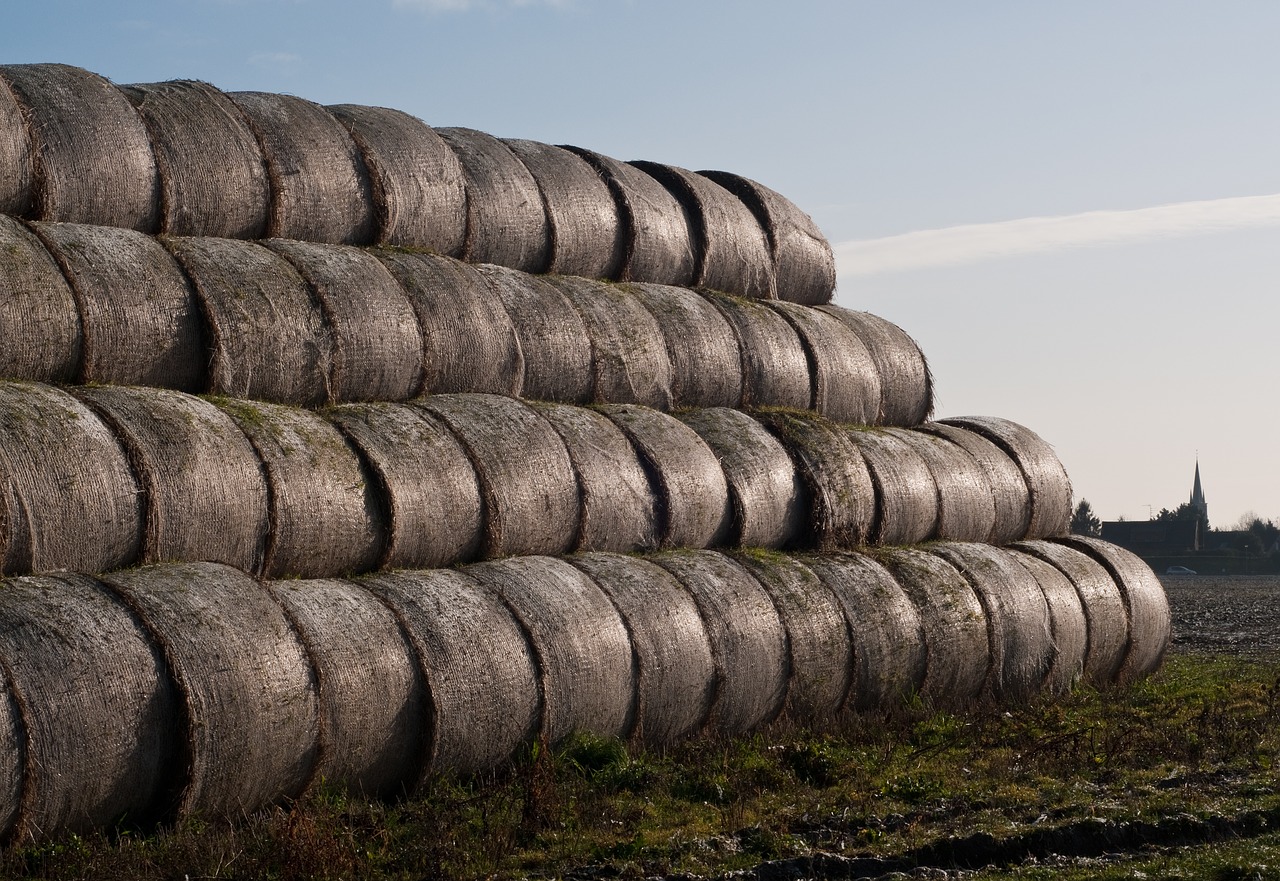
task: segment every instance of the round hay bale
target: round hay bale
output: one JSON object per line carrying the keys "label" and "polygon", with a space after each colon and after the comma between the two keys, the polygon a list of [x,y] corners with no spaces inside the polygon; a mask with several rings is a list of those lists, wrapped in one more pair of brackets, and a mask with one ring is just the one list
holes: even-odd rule
{"label": "round hay bale", "polygon": [[767,238],[761,224],[743,202],[713,180],[682,168],[648,161],[634,161],[629,163],[655,178],[681,203],[690,219],[697,256],[693,285],[756,299],[777,299],[774,271]]}
{"label": "round hay bale", "polygon": [[819,310],[782,301],[768,303],[770,307],[790,322],[801,340],[809,363],[812,380],[812,409],[836,421],[867,425],[878,424],[882,392],[878,371],[869,351],[860,338],[839,321]]}
{"label": "round hay bale", "polygon": [[1054,537],[1067,534],[1072,512],[1072,490],[1070,480],[1052,447],[1031,430],[1011,421],[997,417],[972,416],[943,419],[942,423],[974,431],[1001,447],[1017,464],[1025,479],[1031,497],[1031,516],[1027,531],[1028,538]]}
{"label": "round hay bale", "polygon": [[358,148],[346,128],[319,105],[294,96],[260,92],[234,92],[227,95],[240,108],[260,145],[270,182],[271,200],[266,236],[336,244],[370,244],[375,238],[375,212],[369,173]]}
{"label": "round hay bale", "polygon": [[831,247],[812,219],[792,202],[773,190],[755,181],[728,172],[706,170],[698,172],[728,190],[744,202],[755,216],[766,234],[772,261],[778,298],[806,305],[818,305],[830,302],[836,285],[835,261]]}
{"label": "round hay bale", "polygon": [[216,394],[314,406],[330,399],[329,375],[334,346],[322,312],[306,283],[287,261],[257,244],[228,239],[206,238],[168,238],[164,242],[193,282],[206,323],[206,341],[210,351],[209,366],[210,391]]}
{"label": "round hay bale", "polygon": [[591,400],[604,403],[639,404],[665,410],[672,408],[672,389],[673,369],[662,330],[653,316],[638,300],[616,285],[570,276],[550,276],[546,279],[565,295],[580,315],[590,344],[592,383]]}
{"label": "round hay bale", "polygon": [[192,288],[174,259],[155,238],[129,229],[89,225],[36,223],[31,225],[60,265],[76,294],[82,325],[82,361],[78,379],[81,383],[160,386],[195,392],[205,389],[207,356],[202,317]]}
{"label": "round hay bale", "polygon": [[742,355],[732,326],[710,302],[691,290],[663,285],[637,283],[624,286],[624,290],[636,298],[653,316],[662,332],[672,370],[672,405],[677,408],[708,407],[738,407],[743,399]]}
{"label": "round hay bale", "polygon": [[745,733],[771,721],[782,711],[790,676],[786,630],[771,597],[756,578],[729,557],[712,551],[662,552],[649,558],[672,574],[692,595],[702,616],[716,667],[718,688],[708,725],[716,732],[729,735]]}
{"label": "round hay bale", "polygon": [[742,552],[731,556],[751,573],[770,595],[783,623],[787,637],[789,684],[784,712],[787,717],[801,724],[809,725],[829,720],[844,707],[852,680],[853,654],[852,636],[841,606],[833,594],[811,569],[798,559],[774,553]]}
{"label": "round hay bale", "polygon": [[[172,782],[180,775],[181,709],[163,660],[143,628],[117,599],[90,577],[68,574],[9,579],[0,586],[0,661],[9,673],[11,693],[20,711],[23,740],[21,752],[5,752],[6,759],[22,756],[25,780],[15,837],[50,835],[55,832],[96,832],[127,818],[130,823],[149,823],[161,818],[170,805]],[[7,711],[10,695],[6,693],[0,703]]]}
{"label": "round hay bale", "polygon": [[635,724],[636,676],[629,633],[613,603],[589,577],[565,561],[547,557],[533,556],[483,563],[468,567],[466,573],[499,594],[518,620],[528,636],[539,670],[543,698],[542,732],[549,742],[555,744],[574,732],[588,732],[607,737],[628,737]]}
{"label": "round hay bale", "polygon": [[100,577],[138,617],[164,658],[183,716],[181,752],[187,765],[177,805],[177,816],[204,815],[239,817],[273,803],[300,795],[312,779],[318,757],[320,715],[315,675],[306,652],[287,616],[261,583],[230,567],[209,562],[156,566],[111,573]]}
{"label": "round hay bale", "polygon": [[1123,594],[1114,578],[1102,564],[1082,551],[1067,545],[1040,540],[1014,543],[1011,549],[1023,552],[1053,565],[1070,580],[1081,602],[1087,625],[1087,646],[1084,662],[1083,673],[1086,680],[1099,687],[1114,683],[1125,660],[1129,643],[1129,622]]}
{"label": "round hay bale", "polygon": [[849,430],[849,437],[864,459],[874,485],[877,511],[870,535],[873,543],[888,545],[916,544],[935,537],[939,516],[939,493],[937,485],[926,461],[914,448],[901,439],[882,430]]}
{"label": "round hay bale", "polygon": [[243,114],[225,94],[209,84],[194,80],[127,85],[120,88],[146,124],[154,151],[160,186],[159,232],[173,235],[260,239],[266,234],[271,195],[266,165],[261,149]]}
{"label": "round hay bale", "polygon": [[82,331],[78,305],[74,294],[58,265],[38,238],[23,223],[0,214],[0,252],[4,260],[0,278],[0,377],[50,382],[69,382],[78,378],[82,360]]}
{"label": "round hay bale", "polygon": [[31,140],[22,113],[22,109],[8,85],[0,77],[0,214],[15,216],[26,216],[31,210],[34,198],[33,187],[33,161]]}
{"label": "round hay bale", "polygon": [[999,545],[1026,538],[1032,510],[1030,493],[1022,473],[1013,459],[998,446],[977,433],[966,429],[934,422],[921,424],[919,431],[944,438],[963,449],[980,468],[991,491],[994,508],[994,520],[991,534],[982,540]]}
{"label": "round hay bale", "polygon": [[993,674],[990,686],[995,697],[1004,701],[1023,702],[1030,700],[1044,689],[1056,653],[1049,607],[1038,582],[1028,570],[1019,564],[1011,552],[978,543],[945,542],[931,545],[928,551],[950,562],[969,582],[981,603],[987,619]]}
{"label": "round hay bale", "polygon": [[808,537],[808,494],[788,451],[763,425],[740,411],[723,408],[685,411],[678,418],[697,433],[718,458],[727,482],[733,511],[733,528],[726,540],[730,543],[749,547],[782,548]]}
{"label": "round hay bale", "polygon": [[624,229],[624,262],[618,279],[689,287],[694,283],[697,266],[697,248],[691,218],[685,207],[657,180],[634,166],[582,148],[562,145],[591,164],[605,180],[617,204]]}
{"label": "round hay bale", "polygon": [[32,146],[35,219],[116,226],[154,233],[159,216],[159,178],[149,136],[143,121],[123,94],[107,80],[86,70],[62,64],[0,65],[0,75],[20,104]]}
{"label": "round hay bale", "polygon": [[591,400],[593,381],[590,345],[583,345],[588,338],[587,329],[576,308],[560,289],[533,275],[493,265],[476,267],[480,275],[489,282],[496,297],[506,311],[517,338],[524,365],[523,381],[519,396],[527,399],[571,403],[586,403]]}
{"label": "round hay bale", "polygon": [[339,430],[321,416],[303,409],[223,398],[216,403],[244,433],[261,461],[268,489],[269,519],[262,569],[267,578],[291,577],[316,578],[370,570],[381,559],[389,528],[376,482],[368,476],[359,456]]}
{"label": "round hay bale", "polygon": [[537,735],[542,703],[539,676],[529,638],[508,607],[496,593],[459,570],[441,569],[424,571],[385,573],[363,577],[359,582],[379,597],[394,612],[415,651],[426,684],[427,721],[418,728],[422,736],[421,774],[454,772],[464,774],[488,771],[509,759],[516,749]]}
{"label": "round hay bale", "polygon": [[311,288],[332,338],[332,357],[329,368],[329,392],[334,402],[380,400],[393,401],[406,400],[420,393],[424,379],[424,343],[416,314],[401,286],[381,262],[370,253],[347,246],[317,244],[276,239],[265,243],[270,249],[287,260]]}
{"label": "round hay bale", "polygon": [[573,466],[563,441],[553,427],[535,411],[518,400],[495,395],[439,395],[422,399],[415,404],[440,420],[454,433],[472,462],[478,476],[484,510],[484,530],[480,556],[487,558],[526,554],[560,554],[572,548],[577,537],[581,515],[579,492]]}
{"label": "round hay bale", "polygon": [[863,555],[837,552],[802,556],[801,560],[835,596],[846,618],[851,644],[850,682],[845,708],[862,712],[883,712],[900,706],[905,699],[919,692],[926,676],[927,654],[925,631],[920,612],[904,590],[884,566]]}
{"label": "round hay bale", "polygon": [[19,708],[12,692],[11,679],[2,660],[0,660],[0,735],[0,838],[10,842],[15,836],[15,827],[18,822],[25,774],[26,733],[21,721]]}
{"label": "round hay bale", "polygon": [[988,617],[973,587],[955,567],[941,558],[921,550],[907,549],[887,549],[878,556],[919,609],[927,653],[926,671],[919,693],[934,706],[964,708],[980,698],[1000,669],[995,654],[1001,646],[991,644]]}
{"label": "round hay bale", "polygon": [[1160,667],[1172,636],[1171,612],[1164,588],[1148,564],[1128,550],[1098,539],[1081,536],[1070,536],[1057,540],[1063,544],[1084,552],[1099,562],[1109,571],[1120,591],[1128,615],[1129,629],[1128,647],[1121,667],[1117,674],[1117,682],[1128,683],[1155,672]]}
{"label": "round hay bale", "polygon": [[422,393],[481,392],[519,396],[524,384],[525,363],[516,330],[501,301],[482,275],[472,267],[452,259],[425,254],[381,252],[377,255],[402,287],[416,315],[422,335],[424,355]]}
{"label": "round hay bale", "polygon": [[968,542],[987,542],[994,530],[996,513],[993,494],[985,473],[971,455],[961,447],[940,436],[903,428],[887,428],[882,432],[904,442],[925,461],[937,489],[938,518],[933,537],[944,540]]}
{"label": "round hay bale", "polygon": [[353,404],[330,409],[324,414],[349,440],[362,456],[368,472],[373,475],[386,517],[387,536],[378,568],[421,568],[451,565],[474,558],[480,546],[483,528],[483,515],[478,477],[468,455],[454,435],[445,425],[413,406],[393,404]]}
{"label": "round hay bale", "polygon": [[637,451],[655,490],[661,522],[661,546],[668,548],[704,548],[724,543],[728,539],[733,523],[733,513],[725,474],[714,452],[694,431],[672,416],[647,408],[630,405],[599,405],[599,409],[625,433]]}
{"label": "round hay bale", "polygon": [[661,539],[658,500],[638,454],[628,437],[607,417],[591,409],[558,404],[530,403],[532,407],[554,428],[564,443],[577,478],[581,511],[579,531],[573,547],[574,551],[612,551],[621,552],[657,549]]}
{"label": "round hay bale", "polygon": [[827,304],[818,309],[837,319],[862,340],[871,358],[879,377],[880,395],[877,422],[884,425],[915,427],[930,417],[934,406],[933,381],[929,366],[918,344],[897,325],[870,313],[854,311]]}
{"label": "round hay bale", "polygon": [[327,110],[348,130],[358,148],[369,174],[376,220],[376,243],[421,248],[452,257],[462,257],[467,225],[467,207],[463,168],[452,150],[435,131],[414,116],[388,108],[346,104],[327,106]]}
{"label": "round hay bale", "polygon": [[527,272],[545,272],[551,260],[552,237],[549,222],[537,181],[512,150],[499,139],[483,132],[465,128],[441,128],[436,130],[456,155],[463,169],[467,198],[467,228],[464,260],[475,263],[492,263]]}
{"label": "round hay bale", "polygon": [[92,411],[61,389],[32,383],[0,382],[0,474],[3,478],[5,515],[0,516],[0,560],[7,575],[65,569],[94,572],[130,565],[138,559],[143,530],[144,509],[139,480],[120,441]]}
{"label": "round hay bale", "polygon": [[716,670],[707,631],[692,595],[668,571],[645,559],[615,554],[593,553],[570,558],[569,562],[588,575],[613,603],[627,628],[632,648],[636,683],[636,696],[632,737],[650,747],[662,747],[701,730],[710,713],[716,685]]}
{"label": "round hay bale", "polygon": [[1071,581],[1056,567],[1019,549],[1010,548],[1005,551],[1031,573],[1038,583],[1048,605],[1055,650],[1053,662],[1045,682],[1045,688],[1052,694],[1064,694],[1071,690],[1082,677],[1088,645],[1088,624],[1081,599]]}
{"label": "round hay bale", "polygon": [[743,390],[741,407],[778,407],[794,409],[809,409],[813,402],[813,382],[812,369],[799,335],[786,319],[763,303],[709,292],[702,292],[702,296],[718,308],[732,326],[738,340],[742,366]]}
{"label": "round hay bale", "polygon": [[806,490],[809,519],[806,533],[799,534],[794,543],[828,549],[835,547],[855,547],[866,543],[878,510],[875,488],[865,460],[847,430],[835,423],[805,411],[762,411],[755,414],[756,418],[781,441],[795,463],[797,472]]}
{"label": "round hay bale", "polygon": [[600,172],[578,155],[562,148],[528,140],[504,139],[503,143],[518,157],[536,181],[543,200],[550,229],[551,253],[545,272],[594,278],[618,278],[625,258],[624,226],[616,201]]}
{"label": "round hay bale", "polygon": [[177,392],[139,387],[78,387],[74,393],[116,434],[138,476],[146,516],[138,562],[209,561],[224,563],[249,572],[260,571],[270,522],[268,486],[257,453],[233,420],[207,400]]}
{"label": "round hay bale", "polygon": [[274,581],[267,586],[298,631],[314,669],[320,710],[320,748],[314,778],[357,794],[386,797],[402,794],[420,777],[428,721],[426,685],[415,653],[392,610],[371,592],[350,582],[334,580]]}

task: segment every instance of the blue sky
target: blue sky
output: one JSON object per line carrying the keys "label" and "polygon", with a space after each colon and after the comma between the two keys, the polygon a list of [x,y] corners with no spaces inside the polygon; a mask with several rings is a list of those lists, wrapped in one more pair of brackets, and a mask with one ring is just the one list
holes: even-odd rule
{"label": "blue sky", "polygon": [[500,135],[582,145],[615,156],[740,172],[780,190],[813,215],[839,252],[839,303],[893,319],[919,340],[936,371],[940,415],[991,414],[1022,421],[1055,445],[1077,488],[1105,518],[1139,518],[1186,500],[1198,450],[1213,525],[1228,526],[1247,510],[1280,520],[1280,417],[1274,400],[1280,251],[1280,204],[1259,197],[1280,195],[1280,5],[1268,0],[1074,0],[1070,3],[817,0],[520,0],[185,0],[110,2],[40,1],[7,7],[0,54],[4,62],[59,61],[87,67],[121,83],[197,77],[224,88],[291,92],[323,103],[352,102],[398,107],[437,125],[467,125]]}

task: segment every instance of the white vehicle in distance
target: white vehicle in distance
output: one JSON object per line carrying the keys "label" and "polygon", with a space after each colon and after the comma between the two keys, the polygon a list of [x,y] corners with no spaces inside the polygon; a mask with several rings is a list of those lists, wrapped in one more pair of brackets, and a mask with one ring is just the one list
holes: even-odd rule
{"label": "white vehicle in distance", "polygon": [[1165,575],[1197,575],[1196,571],[1187,567],[1178,565],[1168,567],[1165,571]]}

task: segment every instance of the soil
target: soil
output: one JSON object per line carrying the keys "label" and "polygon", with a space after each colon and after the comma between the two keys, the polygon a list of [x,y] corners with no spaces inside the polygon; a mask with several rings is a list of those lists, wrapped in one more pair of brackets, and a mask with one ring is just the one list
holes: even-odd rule
{"label": "soil", "polygon": [[1160,578],[1169,599],[1173,621],[1173,651],[1241,654],[1280,652],[1280,575],[1232,575],[1228,576],[1200,575],[1173,576],[1161,574]]}

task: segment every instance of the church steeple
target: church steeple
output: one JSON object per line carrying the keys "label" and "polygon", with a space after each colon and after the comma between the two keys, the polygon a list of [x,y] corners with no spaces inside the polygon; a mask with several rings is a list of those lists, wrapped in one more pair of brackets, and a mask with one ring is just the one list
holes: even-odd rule
{"label": "church steeple", "polygon": [[1207,503],[1204,496],[1202,488],[1198,462],[1197,457],[1193,486],[1190,498],[1190,506],[1201,514],[1200,515],[1207,520]]}

